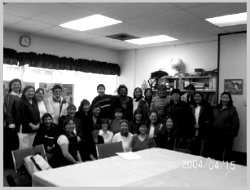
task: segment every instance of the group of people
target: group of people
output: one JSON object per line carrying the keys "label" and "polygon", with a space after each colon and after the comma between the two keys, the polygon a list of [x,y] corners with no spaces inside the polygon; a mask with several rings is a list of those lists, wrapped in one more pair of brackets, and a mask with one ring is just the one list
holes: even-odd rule
{"label": "group of people", "polygon": [[[222,92],[218,106],[212,107],[203,97],[202,93],[194,90],[184,97],[179,89],[173,89],[169,95],[166,86],[162,85],[159,86],[155,95],[150,87],[144,90],[138,87],[134,89],[133,98],[128,96],[128,88],[124,85],[120,85],[115,96],[105,94],[105,87],[102,83],[97,86],[97,90],[98,94],[91,103],[87,100],[83,99],[78,109],[75,105],[66,101],[62,96],[63,88],[59,85],[55,85],[52,89],[52,96],[48,98],[44,98],[44,89],[40,88],[36,89],[32,86],[26,86],[23,90],[21,81],[18,79],[13,79],[9,84],[9,92],[4,98],[4,166],[10,166],[12,161],[10,152],[21,147],[30,147],[41,144],[44,145],[48,160],[52,167],[58,167],[90,160],[98,159],[96,148],[96,144],[118,142],[122,141],[123,151],[137,151],[153,147],[158,147],[172,150],[185,152],[206,157],[211,157],[220,160],[230,160],[231,156],[233,141],[237,135],[239,128],[239,120],[238,115],[229,92]],[[20,140],[19,133],[26,137],[25,142]]]}

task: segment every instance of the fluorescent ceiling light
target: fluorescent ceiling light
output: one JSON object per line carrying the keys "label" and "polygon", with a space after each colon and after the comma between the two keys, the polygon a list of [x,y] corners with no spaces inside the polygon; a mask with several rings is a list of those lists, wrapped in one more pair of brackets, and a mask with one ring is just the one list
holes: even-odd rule
{"label": "fluorescent ceiling light", "polygon": [[62,27],[67,28],[74,30],[83,31],[99,28],[108,26],[120,23],[122,23],[122,21],[116,20],[112,18],[107,17],[99,14],[94,14],[96,15],[93,15],[75,20],[70,21],[59,25]]}
{"label": "fluorescent ceiling light", "polygon": [[247,22],[247,12],[242,13],[234,14],[222,16],[211,18],[204,19],[211,23],[220,27],[229,26],[237,25],[242,24],[246,24]]}
{"label": "fluorescent ceiling light", "polygon": [[174,41],[178,39],[174,38],[173,38],[169,36],[165,35],[159,35],[155,36],[152,36],[146,37],[135,39],[126,40],[126,42],[127,42],[139,45],[151,44],[155,43],[159,43],[163,42]]}

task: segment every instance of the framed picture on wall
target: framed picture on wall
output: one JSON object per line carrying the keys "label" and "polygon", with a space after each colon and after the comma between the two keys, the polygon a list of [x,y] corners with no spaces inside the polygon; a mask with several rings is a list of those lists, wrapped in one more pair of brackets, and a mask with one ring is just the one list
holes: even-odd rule
{"label": "framed picture on wall", "polygon": [[225,79],[224,82],[224,91],[226,91],[232,94],[233,95],[242,95],[243,93],[243,79]]}

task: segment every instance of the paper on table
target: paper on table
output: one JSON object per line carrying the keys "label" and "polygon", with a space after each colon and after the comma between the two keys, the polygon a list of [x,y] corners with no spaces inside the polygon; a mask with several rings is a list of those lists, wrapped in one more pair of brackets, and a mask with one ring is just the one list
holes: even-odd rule
{"label": "paper on table", "polygon": [[137,159],[142,159],[140,158],[142,157],[137,154],[133,152],[125,152],[123,153],[116,153],[116,154],[124,159],[130,160]]}

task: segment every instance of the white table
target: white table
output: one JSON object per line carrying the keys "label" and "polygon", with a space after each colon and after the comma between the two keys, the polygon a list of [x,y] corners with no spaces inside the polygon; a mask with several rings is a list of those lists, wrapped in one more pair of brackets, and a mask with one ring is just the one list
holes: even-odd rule
{"label": "white table", "polygon": [[[50,170],[37,172],[33,175],[32,180],[33,186],[39,186],[80,187],[86,187],[90,186],[97,187],[110,186],[108,187],[131,186],[159,187],[168,186],[176,187],[203,186],[216,186],[220,185],[225,186],[242,186],[246,185],[247,172],[247,168],[243,166],[231,164],[226,165],[221,162],[217,164],[221,167],[216,169],[217,163],[213,160],[209,160],[198,156],[157,148],[153,148],[137,152],[136,152],[142,159],[131,160],[127,160],[117,156],[94,161],[91,161]],[[188,162],[195,164],[186,165]],[[196,163],[203,164],[198,166]]]}

